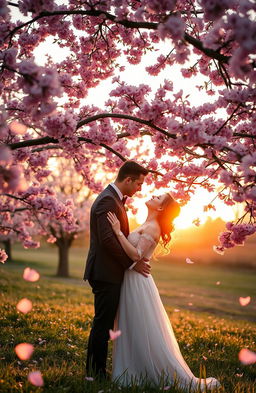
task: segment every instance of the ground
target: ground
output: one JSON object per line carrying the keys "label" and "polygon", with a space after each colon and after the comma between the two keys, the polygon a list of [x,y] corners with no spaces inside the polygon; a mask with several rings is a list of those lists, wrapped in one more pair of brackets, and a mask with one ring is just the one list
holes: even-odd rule
{"label": "ground", "polygon": [[[71,255],[71,279],[61,279],[54,276],[56,269],[56,252],[54,248],[43,248],[39,250],[25,251],[18,248],[14,251],[14,262],[0,266],[1,308],[1,319],[0,340],[1,346],[0,391],[6,393],[13,392],[65,392],[76,393],[89,392],[93,393],[120,392],[120,387],[109,382],[86,381],[84,375],[85,355],[87,340],[93,315],[93,301],[89,286],[81,280],[84,266],[85,249],[73,249]],[[152,274],[154,277],[173,327],[183,355],[195,375],[203,374],[216,377],[223,383],[219,392],[233,393],[256,393],[256,378],[255,365],[243,366],[238,359],[239,350],[246,347],[255,351],[256,332],[255,315],[255,274],[253,270],[229,268],[211,265],[188,264],[183,260],[173,263],[171,255],[153,262]],[[35,350],[30,360],[20,362],[14,351],[14,346],[22,342],[33,343]],[[141,393],[165,391],[179,393],[178,389],[161,384],[156,389],[146,386],[121,389],[122,392]],[[36,388],[27,381],[27,373],[33,370],[41,370],[45,384],[43,388]],[[41,273],[40,281],[34,283],[23,281],[22,272],[26,266],[33,267]],[[16,311],[16,304],[23,296],[33,301],[33,310],[25,315]],[[239,296],[252,296],[252,302],[243,308],[239,303]],[[109,353],[108,368],[111,369],[111,357]]]}

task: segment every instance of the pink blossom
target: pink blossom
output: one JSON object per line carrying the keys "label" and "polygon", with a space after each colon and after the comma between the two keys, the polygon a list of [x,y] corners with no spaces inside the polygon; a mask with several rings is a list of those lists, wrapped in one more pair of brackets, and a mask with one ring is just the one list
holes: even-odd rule
{"label": "pink blossom", "polygon": [[35,372],[30,372],[28,375],[28,381],[32,384],[36,386],[41,387],[45,384],[44,383],[42,375],[40,371],[33,371]]}
{"label": "pink blossom", "polygon": [[241,349],[238,355],[240,362],[245,365],[248,365],[256,363],[256,353],[247,349],[248,348],[245,348]]}
{"label": "pink blossom", "polygon": [[15,350],[17,356],[22,360],[28,360],[31,356],[34,350],[34,348],[32,344],[25,343],[21,343],[21,344],[16,345]]}
{"label": "pink blossom", "polygon": [[33,282],[38,281],[40,277],[39,273],[35,270],[28,267],[24,269],[23,278],[24,280]]}
{"label": "pink blossom", "polygon": [[54,0],[20,0],[19,3],[19,8],[21,12],[25,15],[27,15],[28,12],[32,12],[33,14],[42,12],[43,11],[53,11],[55,7],[55,5]]}
{"label": "pink blossom", "polygon": [[239,302],[241,306],[246,306],[250,303],[251,299],[251,297],[249,296],[245,297],[239,297]]}
{"label": "pink blossom", "polygon": [[184,22],[180,17],[176,16],[170,16],[166,22],[164,23],[160,23],[158,27],[158,30],[161,38],[163,39],[170,35],[174,42],[176,42],[182,39],[184,35],[184,30],[185,26]]}
{"label": "pink blossom", "polygon": [[4,264],[8,258],[8,256],[4,250],[0,249],[0,262]]}
{"label": "pink blossom", "polygon": [[25,133],[27,130],[27,126],[19,122],[14,120],[15,121],[12,121],[9,125],[10,130],[16,134],[21,134],[21,135]]}
{"label": "pink blossom", "polygon": [[220,174],[220,178],[219,178],[221,182],[225,184],[227,186],[228,186],[233,183],[233,178],[232,174],[227,171],[225,171],[223,170]]}
{"label": "pink blossom", "polygon": [[21,299],[18,303],[16,307],[18,311],[22,312],[22,313],[26,314],[32,310],[32,303],[29,299],[25,298]]}
{"label": "pink blossom", "polygon": [[5,20],[9,20],[10,16],[9,11],[9,9],[7,5],[7,1],[5,0],[0,0],[0,17],[1,17]]}
{"label": "pink blossom", "polygon": [[6,65],[8,67],[15,68],[16,66],[16,59],[18,52],[17,48],[10,48],[8,49],[7,49],[0,54],[0,60],[3,60],[5,66]]}
{"label": "pink blossom", "polygon": [[12,154],[10,149],[5,145],[0,145],[0,165],[10,164],[12,161]]}
{"label": "pink blossom", "polygon": [[50,236],[47,240],[48,243],[55,243],[57,239],[53,236]]}
{"label": "pink blossom", "polygon": [[226,9],[230,8],[235,4],[235,0],[200,0],[200,4],[204,10],[204,14],[205,20],[215,20],[222,16]]}
{"label": "pink blossom", "polygon": [[113,341],[117,339],[121,334],[121,331],[120,330],[114,331],[110,329],[109,331],[110,339]]}

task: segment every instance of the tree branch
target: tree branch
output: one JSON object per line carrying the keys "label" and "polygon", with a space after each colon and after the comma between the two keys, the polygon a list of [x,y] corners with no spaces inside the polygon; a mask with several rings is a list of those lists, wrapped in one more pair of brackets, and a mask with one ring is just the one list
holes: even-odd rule
{"label": "tree branch", "polygon": [[238,105],[233,111],[227,120],[223,123],[221,127],[219,127],[219,129],[213,134],[214,136],[218,134],[226,125],[233,117],[236,111],[240,108],[241,104],[240,102]]}
{"label": "tree branch", "polygon": [[162,133],[168,137],[171,138],[176,139],[176,134],[172,134],[161,128],[155,125],[150,121],[146,120],[136,117],[128,115],[115,113],[102,113],[87,118],[84,120],[79,121],[77,125],[77,126],[76,130],[84,125],[96,120],[104,118],[117,118],[131,120],[138,123],[146,125]]}
{"label": "tree branch", "polygon": [[[5,38],[12,37],[17,31],[30,24],[33,23],[42,18],[60,15],[66,16],[67,15],[82,15],[99,17],[103,15],[109,20],[125,27],[135,29],[140,29],[157,30],[159,23],[153,22],[139,22],[128,20],[118,20],[115,15],[111,14],[108,12],[100,10],[61,10],[57,11],[49,12],[46,11],[42,12],[31,20],[20,25],[15,27]],[[215,59],[223,63],[228,63],[231,57],[232,56],[228,56],[222,55],[219,51],[204,47],[202,42],[194,37],[185,32],[184,36],[184,40],[202,52],[207,56],[211,58]]]}

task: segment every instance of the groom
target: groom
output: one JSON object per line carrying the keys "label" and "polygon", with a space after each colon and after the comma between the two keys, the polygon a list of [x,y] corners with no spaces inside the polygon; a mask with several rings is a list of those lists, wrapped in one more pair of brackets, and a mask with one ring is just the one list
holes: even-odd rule
{"label": "groom", "polygon": [[146,277],[150,272],[150,267],[143,259],[135,263],[126,255],[113,231],[111,226],[107,219],[107,213],[110,211],[115,213],[120,222],[122,233],[127,237],[129,234],[129,226],[124,203],[124,196],[133,196],[136,192],[140,191],[145,177],[149,172],[134,161],[127,161],[120,168],[115,182],[108,185],[106,189],[101,192],[94,202],[91,208],[90,223],[90,246],[85,269],[84,280],[88,280],[94,295],[94,300],[95,314],[89,338],[88,345],[86,369],[88,376],[91,371],[99,377],[106,377],[106,365],[109,335],[109,329],[113,329],[115,316],[118,308],[121,286],[125,270],[128,269],[133,269]]}

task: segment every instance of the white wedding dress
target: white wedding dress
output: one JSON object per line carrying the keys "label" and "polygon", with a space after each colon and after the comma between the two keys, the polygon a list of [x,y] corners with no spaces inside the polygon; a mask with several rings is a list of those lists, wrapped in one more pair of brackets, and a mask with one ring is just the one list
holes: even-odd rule
{"label": "white wedding dress", "polygon": [[[123,386],[128,386],[134,383],[139,384],[145,382],[157,384],[164,378],[165,383],[173,384],[189,391],[192,391],[199,388],[204,392],[206,384],[208,391],[221,385],[215,378],[200,379],[195,377],[184,360],[181,353],[170,322],[161,300],[158,290],[151,275],[145,277],[133,270],[126,270],[122,286],[120,300],[115,329],[121,330],[122,334],[114,341],[113,354],[113,364],[112,379]],[[150,259],[157,244],[152,237],[146,234],[141,234],[139,230],[135,230],[129,235],[128,239],[138,251],[139,255]]]}

